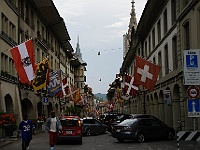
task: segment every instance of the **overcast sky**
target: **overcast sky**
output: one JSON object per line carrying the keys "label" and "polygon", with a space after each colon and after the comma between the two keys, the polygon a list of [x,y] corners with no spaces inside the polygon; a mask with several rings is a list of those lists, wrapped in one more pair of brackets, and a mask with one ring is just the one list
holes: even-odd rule
{"label": "overcast sky", "polygon": [[[130,18],[131,6],[132,8],[131,1],[133,0],[53,0],[53,1],[61,16],[64,20],[69,34],[71,39],[70,43],[75,51],[79,36],[79,42],[83,60],[87,63],[87,70],[85,73],[87,79],[86,84],[93,89],[93,94],[99,93],[106,94],[110,84],[114,81],[116,73],[118,74],[123,61],[123,34],[127,33]],[[137,21],[138,22],[143,10],[147,0],[135,0],[135,5]],[[100,55],[97,53],[100,52]]]}

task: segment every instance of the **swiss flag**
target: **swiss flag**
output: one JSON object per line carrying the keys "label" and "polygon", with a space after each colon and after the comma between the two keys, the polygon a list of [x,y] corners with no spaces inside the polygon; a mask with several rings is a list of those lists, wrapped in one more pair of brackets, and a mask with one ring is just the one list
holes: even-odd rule
{"label": "swiss flag", "polygon": [[127,75],[125,75],[125,79],[123,91],[124,94],[132,96],[136,96],[138,88],[135,83],[134,77]]}
{"label": "swiss flag", "polygon": [[36,69],[34,57],[34,52],[33,43],[32,39],[31,39],[15,47],[10,49],[11,54],[15,64],[15,67],[17,71],[19,78],[20,82],[24,84],[34,79],[35,77],[35,69]]}
{"label": "swiss flag", "polygon": [[139,84],[144,86],[145,87],[149,90],[151,91],[153,90],[155,85],[157,81],[157,80],[161,67],[150,62],[138,56],[136,56],[136,63],[134,71],[135,84],[139,85]]}

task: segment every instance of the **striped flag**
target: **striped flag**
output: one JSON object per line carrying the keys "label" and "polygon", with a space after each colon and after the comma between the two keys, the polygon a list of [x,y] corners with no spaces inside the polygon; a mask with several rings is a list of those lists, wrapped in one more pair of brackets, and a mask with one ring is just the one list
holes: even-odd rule
{"label": "striped flag", "polygon": [[15,64],[15,67],[17,71],[19,78],[20,82],[24,84],[34,79],[35,77],[35,67],[34,52],[33,43],[32,39],[31,39],[15,47],[10,49],[11,54]]}

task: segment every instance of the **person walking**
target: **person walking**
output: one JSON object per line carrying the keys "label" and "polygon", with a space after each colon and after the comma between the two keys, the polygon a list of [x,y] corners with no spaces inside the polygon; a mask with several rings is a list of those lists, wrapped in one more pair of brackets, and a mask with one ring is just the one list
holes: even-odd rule
{"label": "person walking", "polygon": [[35,127],[32,121],[28,119],[28,115],[23,115],[23,119],[20,123],[19,125],[19,129],[17,137],[19,138],[20,131],[21,132],[22,144],[22,150],[24,150],[29,149],[29,145],[31,140],[32,140],[32,135],[33,131],[35,128]]}
{"label": "person walking", "polygon": [[47,131],[48,129],[49,134],[49,138],[51,150],[54,150],[54,146],[56,143],[57,133],[62,130],[62,128],[61,124],[59,120],[55,115],[55,113],[53,110],[51,113],[51,116],[48,120],[46,126]]}

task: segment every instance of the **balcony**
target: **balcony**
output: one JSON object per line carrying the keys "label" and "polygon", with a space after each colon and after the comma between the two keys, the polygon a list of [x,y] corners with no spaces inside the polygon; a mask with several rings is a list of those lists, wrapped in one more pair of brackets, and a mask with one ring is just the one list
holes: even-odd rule
{"label": "balcony", "polygon": [[17,78],[11,75],[6,71],[1,71],[1,78],[2,78],[7,81],[12,82],[17,82]]}

